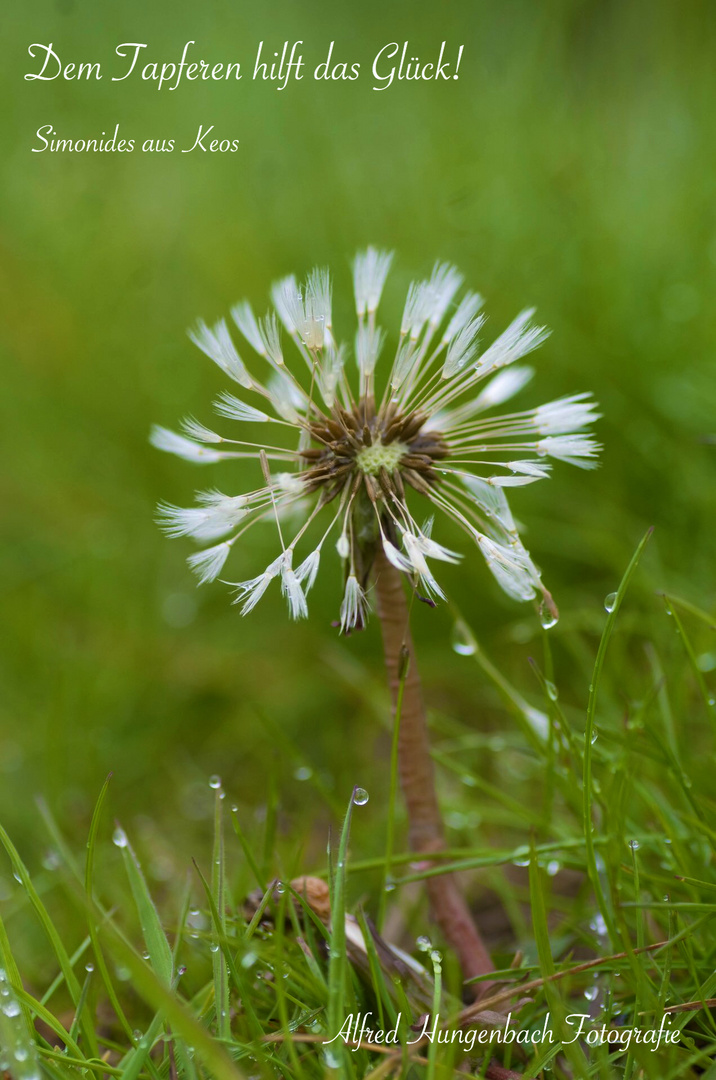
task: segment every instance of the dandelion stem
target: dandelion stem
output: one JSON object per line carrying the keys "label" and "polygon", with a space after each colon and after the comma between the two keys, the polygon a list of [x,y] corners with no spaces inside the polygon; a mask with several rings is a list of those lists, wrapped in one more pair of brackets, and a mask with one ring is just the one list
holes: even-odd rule
{"label": "dandelion stem", "polygon": [[[408,608],[401,575],[379,548],[375,563],[376,603],[382,631],[385,658],[394,716],[400,704],[400,726],[398,734],[398,768],[408,816],[410,847],[417,853],[433,853],[445,847],[444,830],[437,798],[422,689],[409,624]],[[446,874],[429,878],[426,883],[431,911],[447,942],[457,955],[465,980],[490,972],[494,967],[453,874]],[[481,982],[479,992],[483,993],[489,983]]]}

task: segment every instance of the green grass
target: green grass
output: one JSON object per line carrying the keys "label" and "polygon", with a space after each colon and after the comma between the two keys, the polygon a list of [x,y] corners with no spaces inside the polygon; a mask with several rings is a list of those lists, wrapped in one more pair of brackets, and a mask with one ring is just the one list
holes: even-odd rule
{"label": "green grass", "polygon": [[[334,819],[328,864],[297,853],[293,831],[276,827],[283,814],[279,790],[262,826],[232,809],[235,830],[226,831],[224,787],[213,777],[206,785],[214,800],[214,840],[183,882],[151,890],[144,867],[149,845],[139,854],[123,829],[107,820],[113,785],[107,781],[99,796],[83,861],[46,810],[47,841],[55,855],[51,869],[30,873],[4,830],[0,837],[18,879],[18,890],[0,937],[4,982],[2,1044],[13,1078],[87,1076],[104,1074],[126,1078],[278,1076],[304,1078],[324,1076],[452,1075],[464,1057],[478,1070],[490,1061],[480,1049],[436,1042],[412,1046],[409,1025],[431,1008],[455,1031],[465,1011],[451,958],[419,951],[417,937],[430,933],[422,907],[412,904],[410,854],[388,849],[369,858],[372,802],[356,804],[350,792],[345,820]],[[634,593],[645,536],[603,618],[601,644],[595,649],[586,722],[559,700],[557,670],[543,685],[548,736],[527,743],[513,722],[490,737],[444,714],[433,716],[436,760],[451,829],[451,845],[430,873],[470,869],[510,919],[492,941],[499,976],[485,1006],[512,1012],[522,1029],[541,1031],[549,1012],[551,1029],[566,1045],[496,1046],[492,1058],[530,1078],[549,1068],[551,1076],[696,1078],[709,1066],[716,1049],[716,1028],[707,1004],[714,996],[716,881],[711,856],[716,817],[705,747],[711,743],[710,702],[690,663],[713,631],[709,614],[670,596],[668,611],[655,599],[658,635],[647,641],[633,624],[639,614]],[[656,1027],[667,1008],[671,1027],[681,1032],[679,1044],[658,1049],[633,1043],[628,1050],[571,1042],[575,1014],[587,1013],[594,1028]],[[349,1014],[368,1013],[390,1025],[402,1014],[401,1044],[385,1053],[322,1041],[340,1030]],[[386,936],[410,950],[425,968],[422,977],[396,979],[396,969],[375,947],[362,908],[369,915],[387,909]],[[329,879],[334,919],[329,931],[285,880],[300,871]],[[35,918],[47,940],[32,965],[46,980],[24,989],[12,938]],[[637,649],[645,656],[641,697],[617,708],[612,666]],[[343,927],[356,913],[369,944],[357,955]],[[689,729],[671,727],[670,718],[689,698],[698,722]],[[487,755],[497,764],[495,789],[478,781]],[[263,899],[254,914],[244,904],[258,877]],[[545,667],[551,664],[551,631],[542,631]],[[381,898],[387,862],[395,888]],[[497,834],[514,842],[511,848],[490,841]]]}

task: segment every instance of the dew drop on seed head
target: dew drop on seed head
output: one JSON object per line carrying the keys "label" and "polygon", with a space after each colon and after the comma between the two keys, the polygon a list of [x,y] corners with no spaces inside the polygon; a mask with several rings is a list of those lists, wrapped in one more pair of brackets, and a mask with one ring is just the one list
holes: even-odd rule
{"label": "dew drop on seed head", "polygon": [[544,604],[541,604],[539,610],[539,618],[541,626],[545,629],[549,629],[555,626],[558,621],[558,616]]}
{"label": "dew drop on seed head", "polygon": [[125,832],[121,827],[117,827],[114,831],[112,839],[114,844],[120,848],[126,848],[128,845],[128,840]]}
{"label": "dew drop on seed head", "polygon": [[432,944],[430,938],[424,935],[420,935],[416,940],[417,948],[421,951],[427,951],[432,948]]}
{"label": "dew drop on seed head", "polygon": [[214,790],[220,789],[222,783],[221,778],[217,775],[212,775],[209,779],[209,787]]}
{"label": "dew drop on seed head", "polygon": [[604,602],[604,607],[607,613],[612,613],[615,609],[617,601],[617,592],[611,592],[605,597]]}
{"label": "dew drop on seed head", "polygon": [[369,795],[367,791],[360,787],[354,789],[353,798],[353,803],[356,805],[365,805],[369,800]]}
{"label": "dew drop on seed head", "polygon": [[451,632],[451,644],[453,649],[457,654],[467,656],[474,655],[476,651],[476,646],[466,626],[462,621],[458,620],[454,625]]}

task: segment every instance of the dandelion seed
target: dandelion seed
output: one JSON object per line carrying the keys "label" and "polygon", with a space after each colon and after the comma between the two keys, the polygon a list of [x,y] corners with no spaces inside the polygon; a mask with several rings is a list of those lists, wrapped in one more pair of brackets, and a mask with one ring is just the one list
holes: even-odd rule
{"label": "dandelion seed", "polygon": [[[354,336],[358,386],[351,386],[344,345],[335,340],[332,319],[332,283],[327,269],[313,269],[303,285],[291,274],[271,287],[274,310],[259,320],[246,300],[234,306],[231,313],[238,330],[268,367],[264,379],[250,373],[236,349],[224,319],[210,328],[200,321],[189,336],[225,373],[256,397],[251,401],[224,391],[215,402],[216,411],[227,420],[279,432],[274,442],[226,439],[190,416],[183,424],[183,435],[157,426],[150,436],[154,446],[200,465],[241,457],[261,464],[255,490],[230,496],[217,491],[199,493],[194,508],[160,504],[156,518],[170,537],[188,536],[211,545],[188,559],[201,583],[217,579],[236,541],[259,521],[271,523],[278,534],[276,555],[263,572],[233,585],[243,615],[251,611],[278,577],[292,619],[307,616],[306,596],[317,580],[323,544],[331,534],[346,577],[339,624],[345,633],[363,626],[368,612],[367,590],[376,549],[427,598],[445,596],[429,565],[432,561],[456,563],[462,556],[432,537],[433,517],[420,528],[416,520],[420,503],[450,519],[476,543],[497,583],[513,598],[523,601],[539,598],[544,618],[556,619],[555,606],[518,532],[505,491],[549,478],[554,460],[593,469],[601,446],[585,431],[598,417],[593,400],[585,393],[566,396],[524,412],[501,413],[496,409],[522,391],[533,375],[533,368],[513,366],[546,339],[546,328],[533,324],[533,310],[525,310],[480,353],[485,323],[482,297],[471,291],[455,302],[463,278],[451,264],[436,263],[429,278],[410,284],[391,362],[382,362],[389,338],[375,320],[393,255],[370,247],[353,260],[353,284],[358,325]],[[282,351],[279,322],[291,338],[299,363]],[[330,520],[318,543],[310,538],[309,527],[326,515]]]}
{"label": "dandelion seed", "polygon": [[340,611],[341,632],[346,633],[354,629],[363,629],[367,613],[367,604],[365,592],[358,582],[355,576],[351,574],[346,581],[344,596]]}

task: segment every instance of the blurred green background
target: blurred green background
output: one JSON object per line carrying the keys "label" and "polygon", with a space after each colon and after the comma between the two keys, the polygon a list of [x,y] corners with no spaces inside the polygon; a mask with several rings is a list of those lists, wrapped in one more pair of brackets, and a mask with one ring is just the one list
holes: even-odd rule
{"label": "blurred green background", "polygon": [[[397,250],[381,321],[395,328],[408,282],[439,258],[454,261],[484,296],[495,333],[525,305],[534,304],[554,335],[535,357],[539,376],[521,399],[527,406],[569,392],[593,390],[602,407],[603,466],[594,474],[558,466],[551,481],[516,493],[512,506],[528,527],[525,538],[563,612],[551,636],[564,706],[580,718],[604,604],[647,526],[657,526],[634,593],[643,627],[664,614],[656,590],[669,588],[708,608],[714,601],[714,322],[716,271],[715,10],[701,3],[343,3],[99,3],[58,0],[14,9],[5,31],[1,236],[3,391],[3,632],[0,734],[0,816],[31,863],[43,854],[34,795],[41,795],[75,836],[82,837],[100,784],[113,769],[112,810],[156,848],[153,876],[168,877],[210,830],[209,774],[220,772],[245,821],[260,819],[269,780],[280,789],[284,831],[320,853],[331,811],[315,786],[317,777],[341,804],[355,782],[374,792],[364,819],[381,828],[388,746],[378,627],[344,641],[331,626],[339,605],[339,562],[326,558],[306,625],[290,625],[277,589],[244,621],[221,584],[197,589],[184,561],[190,545],[164,540],[152,520],[159,498],[186,505],[199,485],[242,490],[245,474],[227,465],[200,471],[151,449],[146,439],[152,421],[174,426],[189,411],[210,422],[210,402],[224,381],[184,335],[196,316],[217,319],[244,295],[262,312],[272,279],[327,263],[335,270],[336,324],[352,336],[349,258],[369,242]],[[363,63],[359,82],[328,85],[305,79],[281,92],[261,83],[183,83],[175,93],[144,82],[26,82],[28,44],[51,41],[64,61],[102,60],[108,71],[120,41],[147,41],[147,59],[174,60],[191,38],[198,57],[251,64],[259,39],[278,49],[301,38],[309,71],[334,39],[336,58]],[[501,595],[476,552],[441,576],[491,657],[525,695],[540,700],[527,658],[542,647],[536,614]],[[491,685],[450,647],[452,615],[420,607],[415,627],[433,711],[495,731],[515,727]],[[190,146],[200,123],[241,142],[238,154],[33,154],[34,131],[48,122],[61,137],[91,138],[119,123],[123,137],[165,137]],[[465,49],[458,82],[397,84],[382,93],[371,90],[370,60],[385,43],[409,39],[411,52],[433,60],[442,40]],[[267,535],[255,530],[230,565],[239,578],[263,569]],[[614,715],[645,663],[614,680]],[[466,547],[441,524],[439,539]]]}

